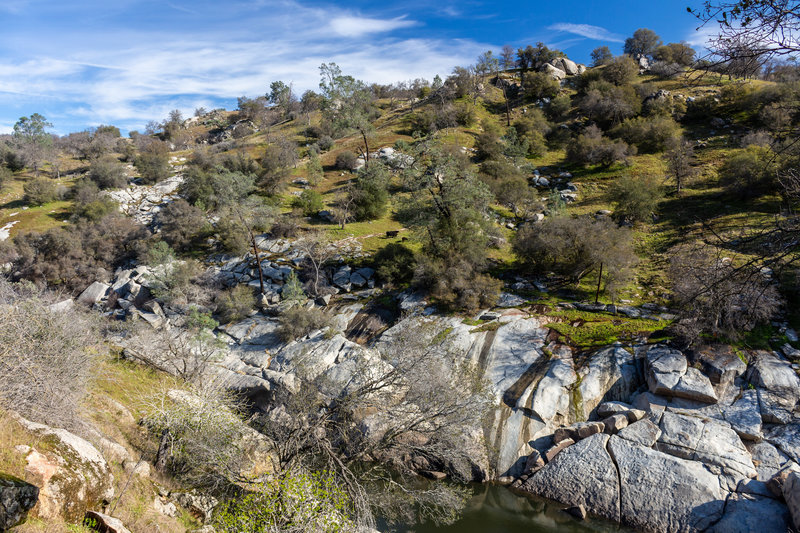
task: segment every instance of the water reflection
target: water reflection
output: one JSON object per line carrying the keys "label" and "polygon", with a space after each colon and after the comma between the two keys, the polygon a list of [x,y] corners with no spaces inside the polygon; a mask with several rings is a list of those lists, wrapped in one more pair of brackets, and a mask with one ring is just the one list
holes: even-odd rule
{"label": "water reflection", "polygon": [[475,485],[474,495],[463,517],[457,522],[449,526],[436,526],[431,524],[399,529],[405,533],[533,533],[555,532],[580,533],[591,532],[602,533],[623,531],[613,523],[597,520],[578,521],[562,511],[563,505],[551,504],[527,495],[514,492],[504,487],[493,485]]}

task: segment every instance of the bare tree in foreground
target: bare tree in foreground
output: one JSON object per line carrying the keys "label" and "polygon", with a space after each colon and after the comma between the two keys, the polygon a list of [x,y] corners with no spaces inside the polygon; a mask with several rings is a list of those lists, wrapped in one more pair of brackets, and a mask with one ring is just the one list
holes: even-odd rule
{"label": "bare tree in foreground", "polygon": [[62,427],[75,425],[77,418],[76,412],[95,374],[97,350],[91,349],[98,336],[96,324],[90,315],[78,309],[71,309],[64,312],[49,306],[52,296],[34,289],[32,285],[12,284],[0,279],[0,384],[0,406],[17,411],[32,420]]}
{"label": "bare tree in foreground", "polygon": [[265,415],[256,424],[272,442],[281,469],[312,468],[333,472],[354,503],[354,511],[358,522],[365,525],[373,524],[373,509],[378,508],[385,517],[412,521],[420,516],[444,522],[455,520],[464,504],[468,492],[455,486],[438,484],[427,488],[415,487],[415,470],[445,470],[454,480],[465,482],[487,476],[473,460],[480,445],[481,423],[491,401],[477,367],[423,322],[416,327],[392,334],[390,341],[378,347],[379,352],[360,351],[336,366],[350,369],[348,373],[321,374],[288,395],[286,401]]}

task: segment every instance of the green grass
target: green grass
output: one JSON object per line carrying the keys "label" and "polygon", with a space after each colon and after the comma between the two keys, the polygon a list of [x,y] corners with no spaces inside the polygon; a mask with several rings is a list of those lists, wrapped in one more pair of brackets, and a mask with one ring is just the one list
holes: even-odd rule
{"label": "green grass", "polygon": [[545,324],[545,326],[557,331],[566,342],[580,348],[591,348],[611,344],[617,341],[629,341],[639,337],[650,337],[652,333],[662,330],[671,324],[671,321],[642,319],[634,319],[622,316],[603,313],[595,313],[571,310],[551,312],[549,316],[560,320]]}

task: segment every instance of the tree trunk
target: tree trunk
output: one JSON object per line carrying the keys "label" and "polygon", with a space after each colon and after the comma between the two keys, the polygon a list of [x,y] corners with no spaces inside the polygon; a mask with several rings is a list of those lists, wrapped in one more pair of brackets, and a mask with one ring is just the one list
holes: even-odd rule
{"label": "tree trunk", "polygon": [[600,290],[603,271],[603,264],[601,261],[599,270],[598,281],[596,291],[595,304],[597,304],[599,300],[599,294]]}
{"label": "tree trunk", "polygon": [[367,168],[369,164],[369,149],[367,136],[365,130],[361,130],[362,137],[365,145],[365,168]]}
{"label": "tree trunk", "polygon": [[164,472],[166,468],[166,464],[168,457],[168,452],[170,436],[169,430],[165,429],[162,433],[154,464],[155,469],[160,472]]}
{"label": "tree trunk", "polygon": [[264,292],[264,282],[262,269],[260,260],[260,256],[253,232],[249,231],[251,242],[256,260],[257,268],[259,276],[260,288],[260,292],[263,296]]}

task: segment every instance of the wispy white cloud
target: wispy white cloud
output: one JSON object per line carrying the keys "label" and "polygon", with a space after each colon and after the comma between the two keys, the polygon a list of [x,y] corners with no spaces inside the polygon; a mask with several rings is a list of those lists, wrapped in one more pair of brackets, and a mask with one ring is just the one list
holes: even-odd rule
{"label": "wispy white cloud", "polygon": [[332,31],[338,35],[346,37],[359,37],[370,34],[390,32],[397,29],[415,26],[417,23],[412,20],[408,20],[404,17],[399,17],[391,19],[381,19],[353,16],[340,16],[331,20],[330,27]]}
{"label": "wispy white cloud", "polygon": [[[336,61],[346,73],[369,82],[388,83],[422,77],[430,79],[436,74],[447,75],[456,64],[467,64],[491,45],[465,40],[398,38],[392,32],[418,23],[405,17],[379,18],[346,11],[306,7],[289,0],[273,0],[260,11],[256,7],[248,18],[232,17],[226,22],[221,14],[213,30],[206,26],[147,30],[117,26],[76,38],[66,33],[53,38],[53,44],[30,41],[31,56],[12,60],[0,56],[0,128],[23,114],[45,110],[44,102],[51,102],[47,116],[62,134],[74,129],[76,124],[94,125],[112,123],[126,129],[140,129],[148,120],[164,118],[169,110],[177,108],[188,114],[197,106],[211,108],[234,103],[237,97],[264,95],[271,81],[280,80],[293,84],[296,90],[318,89],[320,63]],[[20,48],[28,42],[17,38],[14,44]],[[114,42],[126,43],[118,47],[108,45]]]}
{"label": "wispy white cloud", "polygon": [[685,42],[694,47],[707,48],[709,41],[720,33],[720,29],[718,27],[711,25],[705,25],[689,33],[686,37]]}
{"label": "wispy white cloud", "polygon": [[551,30],[569,33],[581,36],[589,39],[610,42],[624,42],[624,38],[617,34],[611,32],[605,28],[587,24],[561,23],[556,23],[547,28]]}

